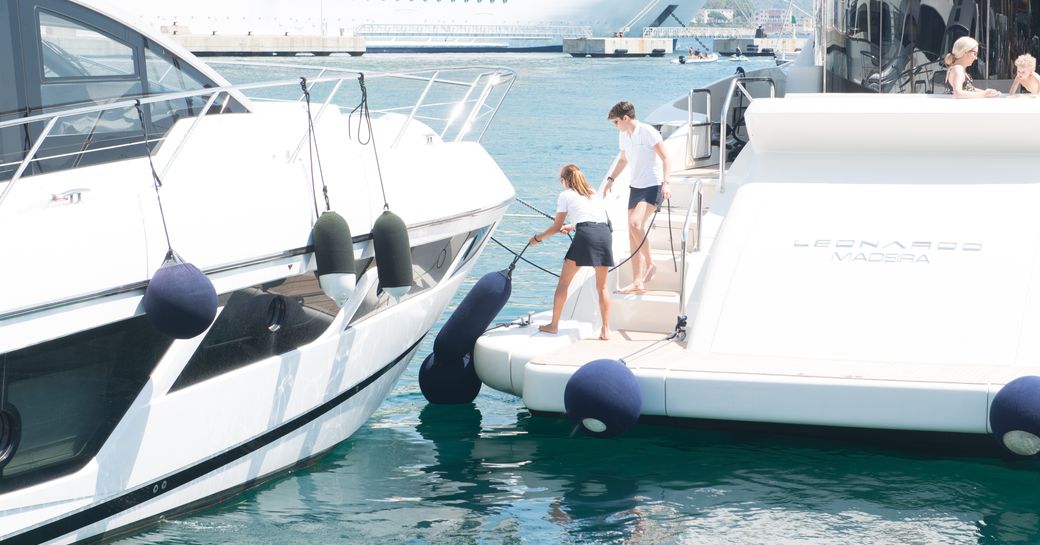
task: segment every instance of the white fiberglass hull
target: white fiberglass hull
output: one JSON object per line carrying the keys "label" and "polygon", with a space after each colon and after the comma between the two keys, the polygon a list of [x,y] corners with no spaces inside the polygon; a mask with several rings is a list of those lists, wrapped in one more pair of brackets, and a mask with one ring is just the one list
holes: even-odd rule
{"label": "white fiberglass hull", "polygon": [[352,435],[382,403],[416,351],[420,341],[450,301],[466,273],[461,269],[456,277],[423,296],[401,304],[395,311],[379,314],[341,335],[329,335],[295,352],[263,361],[225,376],[168,395],[140,398],[90,465],[66,477],[0,497],[3,530],[24,529],[5,538],[4,543],[72,543],[93,536],[121,533],[149,522],[224,500],[325,452]]}
{"label": "white fiberglass hull", "polygon": [[[478,140],[514,79],[510,70],[491,68],[432,69],[401,74],[357,73],[281,64],[294,77],[272,82],[231,84],[207,77],[173,45],[156,52],[153,40],[79,4],[56,3],[43,16],[31,9],[17,15],[37,17],[43,31],[27,30],[24,42],[48,53],[22,57],[27,69],[0,85],[31,87],[42,62],[51,62],[74,104],[56,104],[44,113],[0,121],[2,143],[30,141],[0,159],[0,231],[0,254],[28,256],[19,267],[0,268],[0,541],[7,543],[67,543],[119,534],[160,519],[226,499],[328,451],[356,431],[387,396],[421,342],[457,292],[513,198],[513,187]],[[365,77],[375,80],[390,112],[374,111],[361,136],[337,103],[355,101]],[[150,70],[126,69],[119,86],[83,81],[87,67],[116,71],[148,56]],[[350,226],[319,237],[316,226],[332,211]],[[353,291],[332,290],[326,280],[348,276],[348,254],[357,278]],[[81,18],[127,40],[124,44],[77,26]],[[439,101],[472,97],[447,117]],[[410,83],[427,78],[436,102]],[[322,269],[322,259],[339,258],[335,270]],[[175,251],[184,261],[172,267],[166,258]],[[393,240],[377,249],[378,232]],[[448,72],[451,85],[430,78]],[[124,97],[127,88],[151,91]]]}
{"label": "white fiberglass hull", "polygon": [[[673,216],[693,209],[690,240],[699,239],[700,248],[672,253],[667,229],[655,228],[648,239],[658,271],[677,266],[678,275],[649,283],[646,294],[612,294],[611,341],[596,341],[599,325],[593,279],[580,273],[565,305],[559,335],[536,332],[549,316],[536,314],[533,323],[489,331],[477,343],[473,359],[484,384],[521,397],[534,412],[565,413],[565,387],[580,367],[598,358],[622,359],[634,375],[642,395],[641,414],[690,421],[707,420],[803,426],[966,435],[995,449],[994,434],[1014,455],[1037,456],[1040,430],[1032,416],[1037,408],[1040,342],[1033,332],[1040,316],[1038,253],[1040,228],[1033,205],[1040,181],[1031,165],[1038,148],[1023,128],[1008,130],[1012,119],[1040,117],[1040,106],[1029,100],[960,101],[927,95],[789,95],[784,98],[756,98],[747,111],[747,145],[721,178],[718,166],[672,172]],[[987,138],[961,142],[954,127],[972,121]],[[670,150],[685,150],[686,130],[672,132]],[[690,184],[703,196],[703,207],[683,195]],[[613,287],[628,283],[624,267],[609,281]],[[668,324],[680,316],[685,326],[677,337]],[[617,243],[629,237],[615,232],[615,255],[628,255]],[[884,169],[855,168],[864,161]]]}

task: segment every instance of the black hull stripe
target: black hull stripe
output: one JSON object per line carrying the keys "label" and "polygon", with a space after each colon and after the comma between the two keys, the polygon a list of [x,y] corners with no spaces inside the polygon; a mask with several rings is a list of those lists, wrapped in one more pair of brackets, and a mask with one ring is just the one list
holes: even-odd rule
{"label": "black hull stripe", "polygon": [[3,540],[6,545],[34,545],[58,538],[128,510],[178,488],[250,454],[278,440],[323,416],[362,391],[391,370],[416,349],[421,339],[375,373],[356,385],[317,407],[274,429],[205,461],[162,479],[157,480],[102,503]]}

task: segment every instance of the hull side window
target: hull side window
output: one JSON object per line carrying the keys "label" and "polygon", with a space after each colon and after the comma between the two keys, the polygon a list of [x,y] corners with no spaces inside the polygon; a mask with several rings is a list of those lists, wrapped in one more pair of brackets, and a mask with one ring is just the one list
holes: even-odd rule
{"label": "hull side window", "polygon": [[152,327],[143,315],[5,354],[0,354],[0,409],[6,416],[0,423],[13,433],[10,455],[0,462],[0,489],[8,490],[76,471],[94,457],[141,390],[171,342]]}
{"label": "hull side window", "polygon": [[232,293],[201,344],[170,390],[174,391],[262,360],[288,352],[311,342],[327,330],[340,308],[322,292],[314,273],[305,273],[276,282],[240,290]]}

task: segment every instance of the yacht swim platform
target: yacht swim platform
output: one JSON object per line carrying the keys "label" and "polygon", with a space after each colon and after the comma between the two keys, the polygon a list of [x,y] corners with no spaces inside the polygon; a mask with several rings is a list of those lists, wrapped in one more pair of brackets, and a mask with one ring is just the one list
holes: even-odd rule
{"label": "yacht swim platform", "polygon": [[[957,433],[988,433],[988,404],[1003,385],[1022,375],[1040,374],[1040,367],[983,367],[970,363],[933,363],[877,361],[832,361],[802,358],[752,357],[741,354],[696,355],[661,332],[618,330],[606,341],[595,338],[593,329],[562,320],[559,335],[537,332],[536,324],[549,318],[536,314],[533,324],[492,331],[479,340],[475,354],[482,379],[490,386],[521,396],[530,410],[547,413],[564,414],[563,393],[568,378],[585,363],[601,359],[621,359],[638,379],[643,395],[642,415],[684,418]],[[486,369],[492,365],[512,372],[496,380]],[[517,337],[524,337],[522,352],[510,352],[506,345],[517,345]],[[500,360],[506,351],[511,362]]]}

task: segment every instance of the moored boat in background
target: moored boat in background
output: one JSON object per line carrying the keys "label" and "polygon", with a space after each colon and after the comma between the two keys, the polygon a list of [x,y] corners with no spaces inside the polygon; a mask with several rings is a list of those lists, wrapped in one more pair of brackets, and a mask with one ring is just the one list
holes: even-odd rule
{"label": "moored boat in background", "polygon": [[696,64],[713,63],[718,62],[719,56],[715,53],[710,53],[700,57],[694,56],[687,56],[681,55],[675,59],[671,59],[670,62],[674,64]]}

